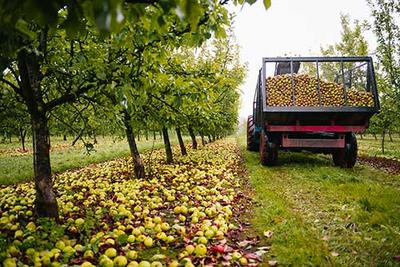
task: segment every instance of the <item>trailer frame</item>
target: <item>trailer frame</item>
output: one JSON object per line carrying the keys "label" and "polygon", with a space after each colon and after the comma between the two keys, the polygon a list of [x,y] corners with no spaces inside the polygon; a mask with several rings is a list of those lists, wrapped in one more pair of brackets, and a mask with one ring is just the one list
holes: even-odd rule
{"label": "trailer frame", "polygon": [[[249,117],[254,125],[253,130],[248,131],[248,139],[253,141],[252,151],[260,150],[261,162],[265,165],[275,165],[278,150],[308,150],[313,152],[333,154],[335,164],[344,167],[352,167],[355,162],[354,158],[357,154],[357,145],[354,133],[362,133],[368,128],[370,119],[380,108],[372,57],[263,57],[262,66],[259,73],[253,103],[253,115]],[[327,62],[340,63],[340,70],[334,81],[338,81],[341,75],[344,95],[344,103],[348,104],[347,96],[346,75],[350,73],[350,86],[352,72],[355,68],[345,71],[344,64],[347,62],[360,63],[362,67],[366,66],[366,90],[373,94],[374,106],[370,107],[343,106],[335,107],[321,105],[320,80],[320,64]],[[290,62],[290,75],[292,79],[292,105],[283,107],[267,106],[268,91],[266,87],[266,73],[267,63],[275,63],[275,67],[279,62]],[[320,106],[308,107],[302,107],[296,106],[296,100],[294,92],[293,67],[293,62],[310,62],[316,64],[317,87]],[[265,159],[269,155],[270,159]]]}

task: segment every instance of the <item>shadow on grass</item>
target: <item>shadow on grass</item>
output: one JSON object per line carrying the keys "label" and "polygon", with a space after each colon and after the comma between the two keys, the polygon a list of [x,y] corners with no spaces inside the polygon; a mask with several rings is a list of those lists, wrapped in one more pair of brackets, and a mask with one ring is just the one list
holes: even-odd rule
{"label": "shadow on grass", "polygon": [[285,152],[283,151],[279,153],[278,161],[276,166],[281,166],[286,165],[284,166],[297,165],[302,165],[323,166],[332,166],[332,162],[326,158],[324,158],[320,156],[322,154],[316,154],[308,152]]}

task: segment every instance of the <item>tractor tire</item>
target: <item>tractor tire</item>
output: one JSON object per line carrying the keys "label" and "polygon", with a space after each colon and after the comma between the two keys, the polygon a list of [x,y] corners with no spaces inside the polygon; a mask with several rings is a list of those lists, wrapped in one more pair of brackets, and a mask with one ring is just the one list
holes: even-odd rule
{"label": "tractor tire", "polygon": [[278,149],[276,144],[272,142],[268,139],[268,135],[263,131],[261,132],[260,141],[260,148],[259,146],[260,154],[260,160],[262,165],[267,166],[272,166],[276,164],[278,156]]}
{"label": "tractor tire", "polygon": [[345,142],[345,147],[334,152],[333,155],[333,159],[334,165],[339,167],[346,168],[353,168],[356,162],[357,158],[357,154],[358,150],[357,141],[356,137],[354,133],[351,133],[346,135]]}
{"label": "tractor tire", "polygon": [[250,115],[249,117],[248,115],[247,126],[247,150],[252,151],[258,151],[258,147],[255,140],[255,126],[252,115]]}

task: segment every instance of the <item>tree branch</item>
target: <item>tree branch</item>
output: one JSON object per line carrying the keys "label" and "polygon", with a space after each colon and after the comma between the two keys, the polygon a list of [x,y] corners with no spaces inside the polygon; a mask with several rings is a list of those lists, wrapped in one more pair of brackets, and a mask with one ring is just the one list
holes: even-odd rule
{"label": "tree branch", "polygon": [[0,81],[4,82],[6,84],[12,88],[16,93],[22,95],[22,93],[19,87],[18,87],[11,82],[3,78],[0,78]]}
{"label": "tree branch", "polygon": [[49,102],[45,104],[45,109],[49,111],[58,106],[63,104],[75,101],[79,96],[87,92],[94,87],[95,87],[95,84],[89,84],[89,85],[81,87],[77,90],[74,92],[66,94],[58,98],[54,99]]}

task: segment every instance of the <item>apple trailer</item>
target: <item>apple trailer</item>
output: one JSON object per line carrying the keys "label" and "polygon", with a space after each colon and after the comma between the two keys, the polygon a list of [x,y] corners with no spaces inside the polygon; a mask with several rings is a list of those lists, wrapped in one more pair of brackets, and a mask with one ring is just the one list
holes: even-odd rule
{"label": "apple trailer", "polygon": [[[372,57],[275,57],[275,58],[262,58],[262,67],[259,72],[253,103],[253,114],[248,117],[247,128],[247,149],[251,151],[259,151],[262,165],[272,166],[276,164],[279,150],[288,151],[301,151],[305,150],[317,153],[332,154],[334,165],[346,168],[354,167],[357,157],[357,142],[355,133],[362,133],[368,128],[369,120],[380,109]],[[285,106],[274,105],[268,105],[269,91],[273,88],[268,88],[267,77],[271,78],[282,75],[291,80],[290,104]],[[317,98],[317,104],[312,106],[302,106],[296,105],[296,94],[297,90],[294,77],[303,73],[315,78],[317,82],[315,87]],[[322,94],[320,85],[325,81],[332,81],[339,85],[343,93],[343,101],[341,105],[331,106],[322,103]],[[372,105],[366,106],[349,105],[348,92],[355,89],[366,92],[371,96]]]}

